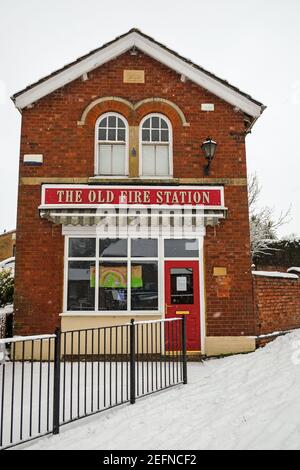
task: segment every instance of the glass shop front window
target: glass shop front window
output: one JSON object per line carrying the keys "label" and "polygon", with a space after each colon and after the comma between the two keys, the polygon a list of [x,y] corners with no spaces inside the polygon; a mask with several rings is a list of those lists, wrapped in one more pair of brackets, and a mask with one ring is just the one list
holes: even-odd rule
{"label": "glass shop front window", "polygon": [[127,287],[128,282],[127,273],[127,262],[114,261],[104,262],[100,261],[99,266],[99,310],[104,311],[122,311],[127,310]]}
{"label": "glass shop front window", "polygon": [[92,310],[103,314],[107,312],[117,312],[124,313],[132,311],[139,312],[149,312],[158,313],[159,305],[158,258],[158,239],[121,239],[79,238],[69,237],[67,263],[67,311],[88,311]]}
{"label": "glass shop front window", "polygon": [[95,271],[95,262],[91,261],[69,261],[68,266],[68,310],[73,311],[90,310],[94,310],[95,306],[95,301],[93,281],[93,274]]}

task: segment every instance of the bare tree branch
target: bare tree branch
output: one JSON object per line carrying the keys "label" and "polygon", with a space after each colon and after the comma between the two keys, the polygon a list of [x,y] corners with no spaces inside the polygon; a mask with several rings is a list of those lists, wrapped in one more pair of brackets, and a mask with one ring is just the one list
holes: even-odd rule
{"label": "bare tree branch", "polygon": [[267,254],[276,249],[271,246],[274,240],[278,239],[278,229],[290,221],[291,207],[286,212],[282,212],[276,217],[274,208],[271,208],[267,206],[258,207],[258,203],[261,193],[261,187],[259,184],[256,173],[249,176],[248,187],[248,202],[249,206],[250,228],[251,251],[253,260],[258,254]]}

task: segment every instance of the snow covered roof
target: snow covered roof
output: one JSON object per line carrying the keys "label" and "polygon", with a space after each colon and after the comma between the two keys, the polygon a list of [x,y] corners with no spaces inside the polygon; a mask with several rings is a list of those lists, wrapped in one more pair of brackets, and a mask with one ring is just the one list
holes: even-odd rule
{"label": "snow covered roof", "polygon": [[278,278],[297,279],[298,279],[298,276],[295,274],[291,274],[282,272],[272,271],[252,271],[252,274],[258,276],[271,277]]}
{"label": "snow covered roof", "polygon": [[13,234],[16,233],[16,229],[12,229],[14,230],[3,231],[5,232],[0,233],[0,237],[5,236],[9,234]]}
{"label": "snow covered roof", "polygon": [[288,269],[287,268],[287,273],[299,273],[300,275],[300,267],[292,267]]}
{"label": "snow covered roof", "polygon": [[67,65],[18,92],[11,97],[19,111],[30,105],[36,101],[111,60],[126,52],[134,47],[179,73],[229,103],[241,110],[255,121],[262,113],[266,109],[264,105],[225,80],[218,77],[199,66],[143,33],[135,28],[81,57]]}

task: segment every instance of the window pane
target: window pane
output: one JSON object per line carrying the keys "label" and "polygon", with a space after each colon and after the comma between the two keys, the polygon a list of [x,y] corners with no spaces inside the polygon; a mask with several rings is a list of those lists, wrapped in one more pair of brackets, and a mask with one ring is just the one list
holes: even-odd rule
{"label": "window pane", "polygon": [[155,142],[159,141],[159,130],[152,130],[151,133],[151,140]]}
{"label": "window pane", "polygon": [[156,239],[132,239],[131,246],[131,256],[134,257],[157,257],[158,255],[158,250],[157,246],[158,244]]}
{"label": "window pane", "polygon": [[112,148],[112,175],[125,175],[125,145],[113,145]]}
{"label": "window pane", "polygon": [[110,127],[114,127],[115,129],[116,125],[116,116],[109,116],[108,119],[108,126]]}
{"label": "window pane", "polygon": [[105,118],[101,120],[99,124],[99,127],[105,127],[103,128],[107,127],[107,118]]}
{"label": "window pane", "polygon": [[159,117],[152,117],[152,128],[158,129],[160,127],[159,124],[159,119],[160,121]]}
{"label": "window pane", "polygon": [[169,175],[169,147],[164,145],[160,145],[156,146],[156,175],[161,175],[165,176]]}
{"label": "window pane", "polygon": [[161,128],[164,129],[168,129],[168,125],[166,121],[165,120],[161,118]]}
{"label": "window pane", "polygon": [[168,142],[169,140],[169,134],[168,130],[162,130],[161,133],[161,141],[164,142]]}
{"label": "window pane", "polygon": [[125,130],[125,124],[122,119],[118,118],[118,127],[120,128],[124,128]]}
{"label": "window pane", "polygon": [[99,129],[98,138],[100,140],[107,140],[106,137],[106,129]]}
{"label": "window pane", "polygon": [[100,262],[99,267],[99,310],[103,311],[107,311],[111,310],[115,311],[122,310],[127,310],[127,262]]}
{"label": "window pane", "polygon": [[150,141],[150,130],[144,130],[143,128],[142,135],[142,140],[147,142]]}
{"label": "window pane", "polygon": [[68,294],[67,307],[68,311],[78,311],[95,310],[95,263],[88,261],[70,261],[68,267]]}
{"label": "window pane", "polygon": [[111,141],[115,141],[116,139],[116,130],[114,129],[108,129],[108,140]]}
{"label": "window pane", "polygon": [[127,257],[127,239],[100,239],[99,252],[99,256],[102,257]]}
{"label": "window pane", "polygon": [[120,129],[122,130],[118,130],[117,139],[119,141],[124,141],[125,143],[125,129]]}
{"label": "window pane", "polygon": [[172,268],[170,273],[171,275],[171,305],[190,304],[194,304],[193,274],[193,268]]}
{"label": "window pane", "polygon": [[112,146],[110,145],[101,145],[100,143],[99,148],[99,173],[105,175],[110,175],[111,173],[111,150]]}
{"label": "window pane", "polygon": [[142,167],[143,175],[155,175],[155,147],[152,145],[144,145],[142,151],[143,152],[142,157]]}
{"label": "window pane", "polygon": [[158,262],[143,261],[141,262],[133,262],[131,265],[131,310],[158,310]]}
{"label": "window pane", "polygon": [[70,238],[69,241],[69,257],[94,257],[96,254],[96,242],[95,238]]}
{"label": "window pane", "polygon": [[144,122],[143,127],[143,129],[148,128],[149,130],[150,126],[150,118],[149,118]]}
{"label": "window pane", "polygon": [[170,239],[165,241],[164,245],[165,251],[165,257],[183,257],[187,258],[192,257],[199,257],[198,239]]}

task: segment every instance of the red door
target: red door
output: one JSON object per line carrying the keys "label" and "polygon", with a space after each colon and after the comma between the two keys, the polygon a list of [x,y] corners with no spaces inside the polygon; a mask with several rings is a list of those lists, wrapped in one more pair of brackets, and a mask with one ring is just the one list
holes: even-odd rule
{"label": "red door", "polygon": [[[187,351],[201,351],[200,328],[200,306],[199,283],[199,261],[175,261],[165,261],[165,318],[174,318],[178,315],[186,315],[187,337]],[[171,345],[166,337],[166,347],[170,350]]]}

